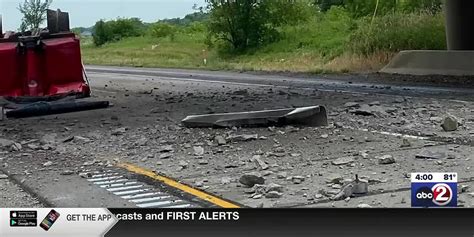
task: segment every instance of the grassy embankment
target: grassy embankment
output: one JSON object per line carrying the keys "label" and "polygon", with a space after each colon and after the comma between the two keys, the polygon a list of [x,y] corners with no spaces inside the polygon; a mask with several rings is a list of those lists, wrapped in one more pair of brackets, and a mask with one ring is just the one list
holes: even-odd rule
{"label": "grassy embankment", "polygon": [[83,59],[86,64],[114,65],[146,67],[193,68],[220,70],[243,70],[284,71],[318,73],[341,72],[358,72],[379,70],[398,51],[408,49],[445,49],[445,38],[444,21],[441,14],[433,15],[423,13],[409,14],[398,13],[377,17],[373,21],[370,17],[359,19],[351,18],[348,13],[341,9],[333,9],[325,14],[319,14],[304,24],[281,27],[282,36],[280,40],[247,53],[239,55],[231,55],[218,53],[216,48],[209,48],[205,43],[206,35],[205,31],[193,31],[183,28],[172,38],[156,38],[148,36],[129,38],[116,42],[97,47],[92,44],[91,40],[85,40],[83,44]]}

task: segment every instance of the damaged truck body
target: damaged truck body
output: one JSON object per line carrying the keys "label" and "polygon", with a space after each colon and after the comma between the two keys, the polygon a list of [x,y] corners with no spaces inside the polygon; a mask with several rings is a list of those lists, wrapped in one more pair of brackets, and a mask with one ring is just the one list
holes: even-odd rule
{"label": "damaged truck body", "polygon": [[78,103],[74,100],[90,97],[91,91],[82,63],[79,38],[69,30],[69,15],[65,12],[48,10],[47,15],[48,28],[44,29],[36,29],[31,31],[18,33],[12,32],[0,33],[0,72],[2,76],[0,80],[0,105],[5,111],[6,116],[14,118],[35,116],[78,111],[92,109],[104,108],[108,106],[108,102],[84,102]]}

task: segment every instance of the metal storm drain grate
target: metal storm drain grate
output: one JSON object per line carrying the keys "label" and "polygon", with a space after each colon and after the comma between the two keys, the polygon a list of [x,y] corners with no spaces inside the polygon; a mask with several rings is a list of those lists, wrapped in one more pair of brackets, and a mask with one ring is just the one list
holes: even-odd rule
{"label": "metal storm drain grate", "polygon": [[125,177],[122,173],[112,170],[108,170],[106,171],[89,171],[88,181],[130,202],[141,208],[195,208],[199,206],[181,198],[163,191],[158,188],[137,180],[129,179]]}

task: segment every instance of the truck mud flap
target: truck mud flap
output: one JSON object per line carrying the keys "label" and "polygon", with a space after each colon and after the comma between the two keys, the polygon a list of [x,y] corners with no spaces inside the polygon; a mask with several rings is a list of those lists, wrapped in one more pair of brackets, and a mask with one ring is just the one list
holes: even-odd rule
{"label": "truck mud flap", "polygon": [[46,102],[36,102],[20,108],[12,110],[6,112],[6,118],[22,118],[38,116],[67,113],[90,110],[101,109],[109,107],[109,101],[66,101]]}

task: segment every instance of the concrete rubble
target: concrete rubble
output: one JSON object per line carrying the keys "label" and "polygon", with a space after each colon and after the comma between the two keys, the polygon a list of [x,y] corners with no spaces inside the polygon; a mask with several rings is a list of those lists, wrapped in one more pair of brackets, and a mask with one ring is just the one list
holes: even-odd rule
{"label": "concrete rubble", "polygon": [[[269,87],[248,88],[244,86],[204,84],[210,88],[197,89],[202,83],[184,89],[175,84],[160,83],[151,94],[129,92],[101,93],[97,96],[110,97],[116,105],[108,111],[86,112],[64,116],[2,122],[0,126],[0,169],[12,176],[45,189],[48,183],[64,182],[78,176],[81,180],[91,178],[95,169],[106,170],[118,163],[127,162],[162,174],[184,183],[251,207],[409,207],[411,198],[402,191],[409,188],[411,172],[457,172],[463,180],[472,179],[474,122],[473,118],[474,103],[469,100],[462,102],[441,98],[406,96],[404,90],[395,95],[357,94],[329,91],[274,88]],[[459,194],[465,206],[472,206],[472,190],[460,185]],[[313,119],[320,119],[316,125],[303,123]],[[189,116],[180,123],[188,114],[210,113],[202,116]],[[268,108],[301,108],[297,109],[268,110]],[[318,103],[325,107],[305,107]],[[235,113],[231,111],[256,111],[245,113]],[[150,90],[146,84],[140,91]],[[474,183],[466,181],[471,187]]]}

